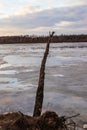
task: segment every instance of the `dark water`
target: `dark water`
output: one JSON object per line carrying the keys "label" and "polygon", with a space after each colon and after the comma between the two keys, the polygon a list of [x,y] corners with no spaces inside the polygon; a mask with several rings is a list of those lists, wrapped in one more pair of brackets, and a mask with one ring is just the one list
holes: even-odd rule
{"label": "dark water", "polygon": [[[60,115],[68,115],[66,116],[73,115],[79,113],[81,114],[78,120],[83,122],[87,121],[87,49],[86,47],[87,43],[62,43],[58,44],[51,44],[50,51],[46,66],[46,70],[45,89],[45,93],[43,107],[43,111],[47,110],[51,110],[55,111]],[[46,44],[16,44],[12,45],[8,44],[9,45],[0,45],[0,112],[19,111],[30,114],[32,115],[34,106],[35,95],[37,87],[38,82],[39,72],[41,60],[42,59]],[[82,48],[80,47],[85,46]]]}

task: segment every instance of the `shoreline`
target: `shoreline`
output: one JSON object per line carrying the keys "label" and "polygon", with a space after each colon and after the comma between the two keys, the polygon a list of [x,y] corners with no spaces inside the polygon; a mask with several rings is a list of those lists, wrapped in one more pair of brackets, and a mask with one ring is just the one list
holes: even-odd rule
{"label": "shoreline", "polygon": [[[5,41],[4,43],[0,43],[0,45],[7,44],[46,44],[46,42],[8,42],[6,43]],[[76,44],[74,43],[87,43],[87,41],[71,41],[73,42],[69,41],[68,42],[66,41],[64,42],[52,42],[50,43],[59,44],[57,43],[61,44],[68,43],[68,44],[72,43]],[[87,47],[87,46],[86,45],[86,47]]]}
{"label": "shoreline", "polygon": [[[23,43],[29,44],[32,43],[47,43],[47,42],[49,38],[49,36],[36,36],[32,35],[34,36],[26,35],[22,35],[20,36],[1,36],[0,39],[0,44],[9,44],[7,43],[12,44],[13,42],[13,44],[17,43],[15,44],[20,43],[22,44]],[[80,42],[87,42],[87,35],[83,34],[79,35],[54,35],[51,42],[54,43],[66,43],[73,42],[71,43]]]}

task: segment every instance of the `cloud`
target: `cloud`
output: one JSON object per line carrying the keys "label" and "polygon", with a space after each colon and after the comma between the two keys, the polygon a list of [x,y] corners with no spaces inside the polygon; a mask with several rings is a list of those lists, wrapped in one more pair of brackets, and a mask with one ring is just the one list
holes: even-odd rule
{"label": "cloud", "polygon": [[70,6],[68,7],[75,6],[80,6],[87,5],[87,1],[85,0],[76,0],[70,1],[72,0],[67,0],[63,2],[64,4],[61,3],[61,6]]}
{"label": "cloud", "polygon": [[77,2],[81,5],[87,5],[87,1],[85,0],[77,0]]}
{"label": "cloud", "polygon": [[4,13],[0,13],[0,16],[4,15]]}
{"label": "cloud", "polygon": [[37,12],[41,10],[40,7],[41,6],[24,6],[20,8],[19,12],[18,12],[14,15],[19,15],[20,16],[21,15],[25,15],[31,13]]}
{"label": "cloud", "polygon": [[59,22],[61,23],[55,24],[55,26],[60,28],[64,28],[67,27],[65,28],[70,27],[75,24],[75,22],[63,21]]}
{"label": "cloud", "polygon": [[[82,30],[82,33],[87,33],[87,13],[86,15],[87,10],[87,6],[76,6],[74,7],[68,7],[56,8],[48,9],[41,11],[36,12],[28,13],[28,11],[24,11],[27,12],[23,15],[18,15],[10,16],[9,18],[5,18],[1,20],[0,21],[0,28],[7,28],[11,30],[13,29],[15,32],[20,33],[20,29],[21,30],[21,34],[24,33],[40,33],[40,34],[46,31],[46,32],[50,30],[55,30],[59,33],[58,29],[59,31],[60,29],[60,33],[81,33]],[[29,10],[34,10],[32,9],[37,7],[35,7],[30,8],[29,6]]]}

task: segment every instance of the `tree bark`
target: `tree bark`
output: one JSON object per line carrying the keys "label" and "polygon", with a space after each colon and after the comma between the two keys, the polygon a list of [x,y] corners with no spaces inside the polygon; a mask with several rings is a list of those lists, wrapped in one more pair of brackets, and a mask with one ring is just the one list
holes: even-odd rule
{"label": "tree bark", "polygon": [[43,102],[44,94],[44,87],[45,73],[45,66],[48,54],[49,54],[49,49],[50,43],[52,39],[54,32],[52,32],[52,35],[51,33],[47,44],[46,47],[43,58],[41,64],[40,72],[39,76],[38,89],[37,87],[36,97],[34,109],[33,117],[37,117],[41,115]]}

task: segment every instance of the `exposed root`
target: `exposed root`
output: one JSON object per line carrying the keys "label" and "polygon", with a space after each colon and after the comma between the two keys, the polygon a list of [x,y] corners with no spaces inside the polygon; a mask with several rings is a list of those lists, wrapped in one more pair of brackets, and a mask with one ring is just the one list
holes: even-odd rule
{"label": "exposed root", "polygon": [[67,122],[67,118],[65,116],[59,117],[55,112],[47,111],[44,113],[39,117],[33,117],[22,114],[18,113],[20,112],[16,113],[9,113],[5,115],[0,115],[0,130],[76,130],[77,127],[75,121],[74,123],[73,119],[71,123],[71,119],[68,119],[68,124]]}

